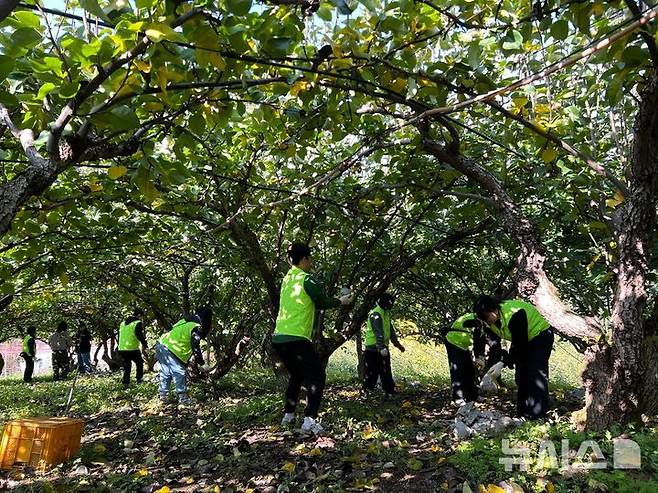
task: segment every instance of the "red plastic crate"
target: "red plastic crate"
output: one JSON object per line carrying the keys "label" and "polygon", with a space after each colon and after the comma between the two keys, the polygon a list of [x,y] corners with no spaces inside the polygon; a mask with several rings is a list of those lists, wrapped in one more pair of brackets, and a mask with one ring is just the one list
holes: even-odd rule
{"label": "red plastic crate", "polygon": [[67,460],[74,456],[80,448],[80,442],[84,424],[84,420],[62,417],[47,417],[11,421],[5,425],[2,441],[0,445],[0,469],[10,469],[16,466],[29,466],[43,470],[50,466],[58,464]]}

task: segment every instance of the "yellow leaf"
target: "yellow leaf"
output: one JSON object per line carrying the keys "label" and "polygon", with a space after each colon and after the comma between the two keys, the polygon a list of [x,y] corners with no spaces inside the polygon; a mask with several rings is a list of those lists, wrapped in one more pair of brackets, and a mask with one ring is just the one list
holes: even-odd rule
{"label": "yellow leaf", "polygon": [[137,477],[137,478],[146,476],[149,474],[147,469],[146,468],[142,468],[135,473],[135,477]]}
{"label": "yellow leaf", "polygon": [[405,88],[407,84],[407,80],[403,78],[398,78],[392,83],[392,87],[391,88],[396,92],[400,92]]}
{"label": "yellow leaf", "polygon": [[555,493],[555,487],[552,482],[548,482],[546,486],[546,492],[549,493]]}
{"label": "yellow leaf", "polygon": [[150,73],[151,69],[151,64],[148,62],[141,60],[135,59],[133,62],[141,72],[148,73]]}
{"label": "yellow leaf", "polygon": [[362,437],[364,440],[368,440],[372,439],[375,433],[375,431],[371,426],[367,426],[361,433]]}
{"label": "yellow leaf", "polygon": [[226,63],[223,57],[218,53],[214,52],[210,52],[208,56],[208,58],[211,64],[217,68],[223,71],[226,67]]}
{"label": "yellow leaf", "polygon": [[97,454],[102,454],[106,452],[107,451],[106,447],[102,444],[98,444],[94,446],[93,451]]}
{"label": "yellow leaf", "polygon": [[290,94],[293,96],[297,96],[299,93],[308,89],[310,85],[308,81],[304,80],[298,80],[298,81],[294,83],[290,89]]}
{"label": "yellow leaf", "polygon": [[61,273],[59,276],[60,281],[63,286],[67,286],[69,283],[69,278],[67,274],[65,273]]}
{"label": "yellow leaf", "polygon": [[145,33],[150,40],[157,43],[163,40],[167,40],[171,41],[175,40],[179,36],[173,28],[167,24],[162,23],[160,24],[151,24],[145,31]]}
{"label": "yellow leaf", "polygon": [[127,173],[128,169],[124,166],[113,166],[108,169],[108,176],[113,180],[115,180],[123,176]]}
{"label": "yellow leaf", "polygon": [[613,208],[620,204],[624,202],[625,199],[622,193],[618,190],[617,190],[613,198],[614,199],[610,199],[606,200],[606,204],[611,207]]}
{"label": "yellow leaf", "polygon": [[551,109],[550,105],[541,103],[536,103],[533,108],[536,114],[542,114],[549,113]]}
{"label": "yellow leaf", "polygon": [[91,178],[93,179],[90,179],[89,186],[91,190],[91,192],[95,192],[102,191],[103,189],[103,185],[97,182],[95,178]]}
{"label": "yellow leaf", "polygon": [[163,487],[155,491],[154,493],[170,493],[171,490],[170,489],[168,486],[163,486]]}
{"label": "yellow leaf", "polygon": [[486,493],[505,493],[505,490],[502,488],[493,484],[489,484],[486,488]]}
{"label": "yellow leaf", "polygon": [[221,493],[221,487],[217,486],[215,486],[213,490],[213,493]]}
{"label": "yellow leaf", "polygon": [[405,409],[412,408],[413,406],[413,404],[409,401],[404,401],[401,406],[401,408]]}
{"label": "yellow leaf", "polygon": [[125,94],[131,94],[137,92],[140,88],[142,84],[142,78],[141,74],[137,74],[133,73],[128,79],[126,79],[124,84],[118,88],[116,93],[115,97],[121,96]]}
{"label": "yellow leaf", "polygon": [[322,452],[320,448],[316,447],[309,451],[308,454],[310,456],[315,456],[315,457],[323,455],[322,454]]}
{"label": "yellow leaf", "polygon": [[168,98],[166,90],[166,87],[169,81],[173,81],[176,82],[182,80],[184,77],[180,73],[168,70],[167,68],[162,67],[157,70],[157,78],[159,87],[162,89],[164,98],[168,103]]}
{"label": "yellow leaf", "polygon": [[605,13],[605,8],[603,4],[599,2],[595,2],[593,6],[592,7],[592,13],[596,16],[601,16]]}
{"label": "yellow leaf", "polygon": [[291,462],[286,462],[281,468],[282,471],[292,474],[295,470],[296,468],[295,464]]}
{"label": "yellow leaf", "polygon": [[558,154],[556,150],[552,148],[547,148],[542,151],[542,158],[546,164],[554,161]]}
{"label": "yellow leaf", "polygon": [[168,81],[168,77],[167,71],[163,69],[164,70],[158,70],[157,73],[156,77],[158,82],[158,84],[162,91],[164,101],[165,100],[168,104],[169,102],[166,88]]}

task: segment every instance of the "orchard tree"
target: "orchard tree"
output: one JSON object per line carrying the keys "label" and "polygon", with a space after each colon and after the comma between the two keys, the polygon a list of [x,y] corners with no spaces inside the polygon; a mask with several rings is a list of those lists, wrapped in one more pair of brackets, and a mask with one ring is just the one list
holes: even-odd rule
{"label": "orchard tree", "polygon": [[[0,230],[4,235],[1,289],[8,293],[42,282],[76,282],[96,261],[107,279],[135,298],[157,306],[162,322],[199,300],[241,291],[232,321],[256,316],[266,340],[277,313],[279,283],[285,271],[285,244],[292,239],[312,242],[322,258],[321,271],[330,292],[347,283],[361,295],[355,309],[319,318],[319,350],[325,358],[358,331],[377,295],[392,286],[406,299],[424,299],[407,305],[422,321],[444,323],[470,304],[464,299],[482,291],[515,292],[531,300],[558,331],[588,346],[587,393],[588,426],[597,430],[656,410],[658,304],[655,293],[657,160],[655,9],[633,2],[548,1],[541,3],[463,1],[271,1],[253,6],[250,0],[228,0],[215,5],[191,2],[102,2],[86,0],[66,12],[10,2],[0,3],[0,56],[3,181],[0,185]],[[66,243],[79,264],[56,253]],[[111,259],[98,249],[115,247],[120,259]],[[78,258],[83,239],[96,244]],[[247,292],[260,301],[258,309],[248,306]],[[433,282],[446,290],[431,296]]]}

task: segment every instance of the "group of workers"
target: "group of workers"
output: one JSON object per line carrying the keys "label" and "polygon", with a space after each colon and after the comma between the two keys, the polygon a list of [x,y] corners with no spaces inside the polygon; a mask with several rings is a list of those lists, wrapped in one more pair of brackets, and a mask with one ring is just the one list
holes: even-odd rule
{"label": "group of workers", "polygon": [[[168,401],[172,381],[180,404],[188,404],[192,402],[187,391],[187,366],[193,355],[199,369],[203,372],[209,372],[210,366],[205,364],[200,344],[202,339],[206,338],[212,324],[212,310],[208,308],[199,308],[195,313],[186,315],[174,324],[171,329],[162,335],[155,344],[155,355],[160,367],[159,374],[159,396],[162,401]],[[136,367],[136,382],[141,384],[143,377],[144,361],[141,354],[147,351],[148,345],[140,318],[142,312],[137,310],[133,315],[120,324],[118,338],[118,348],[123,364],[122,383],[125,389],[129,387],[133,362]]]}
{"label": "group of workers", "polygon": [[[478,370],[485,371],[500,362],[515,370],[515,379],[518,386],[517,412],[519,416],[534,420],[544,415],[548,408],[548,365],[553,343],[553,333],[550,325],[532,304],[519,300],[498,300],[484,294],[474,301],[473,312],[460,317],[443,333],[449,362],[453,400],[462,402],[478,400]],[[286,251],[291,267],[282,282],[278,315],[271,342],[274,351],[290,375],[285,393],[282,425],[293,424],[301,388],[306,388],[306,404],[301,428],[303,432],[318,434],[323,431],[318,416],[326,379],[325,367],[313,344],[313,333],[316,311],[352,305],[355,297],[345,287],[338,298],[329,297],[316,277],[311,273],[313,265],[310,246],[294,242]],[[210,308],[200,308],[195,313],[184,316],[159,338],[155,345],[155,356],[160,366],[159,383],[159,398],[164,401],[168,400],[172,381],[179,401],[182,405],[191,402],[187,389],[187,366],[193,356],[200,372],[209,372],[210,366],[205,364],[200,345],[201,340],[206,338],[212,325],[212,312]],[[369,313],[365,326],[364,370],[363,391],[367,393],[374,390],[379,380],[386,397],[395,394],[395,384],[391,369],[390,343],[404,353],[405,348],[399,341],[390,315],[395,297],[385,291]],[[136,382],[142,382],[144,361],[142,355],[148,346],[140,318],[142,313],[137,311],[120,325],[118,336],[118,349],[123,361],[122,385],[128,388],[133,362],[136,367]],[[64,378],[68,371],[68,349],[73,342],[67,332],[66,322],[62,322],[49,341],[53,351],[53,367],[55,379]],[[36,353],[34,328],[30,327],[24,340],[23,355],[26,361],[25,380],[30,382]],[[87,350],[87,358],[81,356],[85,368],[91,344],[78,343],[79,351]],[[512,343],[508,352],[502,348],[501,339]]]}
{"label": "group of workers", "polygon": [[[507,366],[515,369],[515,379],[518,386],[517,414],[528,419],[537,419],[548,411],[548,390],[549,360],[553,344],[553,333],[550,325],[532,304],[519,300],[497,300],[490,296],[484,295],[475,300],[473,312],[462,316],[444,333],[450,369],[452,394],[453,400],[466,402],[478,400],[477,374],[471,352],[484,371],[501,361]],[[272,342],[274,349],[290,374],[285,396],[283,426],[295,421],[295,411],[302,385],[306,388],[307,398],[301,430],[318,434],[323,430],[317,419],[326,377],[324,367],[312,343],[315,310],[353,304],[353,296],[346,290],[340,298],[328,298],[311,272],[312,268],[311,251],[307,244],[295,243],[288,248],[288,259],[291,266],[282,283],[279,310]],[[365,332],[364,370],[363,391],[372,391],[379,380],[387,396],[395,393],[395,384],[392,376],[389,344],[395,345],[402,353],[406,349],[399,343],[391,317],[390,311],[395,300],[389,293],[383,293],[368,316]],[[501,339],[511,342],[509,351],[502,350]]]}
{"label": "group of workers", "polygon": [[[78,330],[74,339],[69,335],[67,322],[61,321],[47,342],[51,349],[53,376],[54,381],[66,379],[71,370],[69,351],[75,346],[77,357],[78,373],[83,374],[92,372],[91,357],[91,333],[85,328]],[[25,363],[23,378],[24,382],[31,383],[34,371],[34,365],[37,353],[36,336],[36,327],[30,326],[26,331],[20,356],[24,359]]]}

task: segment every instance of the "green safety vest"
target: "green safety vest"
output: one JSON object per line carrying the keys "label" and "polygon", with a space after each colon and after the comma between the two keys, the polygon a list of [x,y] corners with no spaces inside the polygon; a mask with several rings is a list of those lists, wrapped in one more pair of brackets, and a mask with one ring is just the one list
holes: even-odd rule
{"label": "green safety vest", "polygon": [[472,328],[463,326],[466,321],[476,319],[476,315],[473,313],[468,313],[460,317],[452,324],[451,329],[446,336],[446,340],[453,345],[463,350],[469,351],[473,343]]}
{"label": "green safety vest", "polygon": [[119,333],[119,351],[131,351],[139,349],[139,341],[136,335],[136,328],[140,321],[135,321],[128,324],[122,322],[120,326]]}
{"label": "green safety vest", "polygon": [[304,283],[308,274],[297,266],[293,266],[286,275],[282,283],[280,299],[280,305],[274,334],[301,337],[310,341],[314,324],[315,312],[315,305],[304,289]]}
{"label": "green safety vest", "polygon": [[532,341],[539,334],[550,327],[550,325],[532,304],[521,300],[506,300],[501,303],[499,310],[501,327],[499,329],[496,324],[490,325],[491,330],[496,334],[503,339],[511,341],[512,339],[511,331],[509,329],[509,322],[513,315],[520,310],[525,310],[528,323],[528,341]]}
{"label": "green safety vest", "polygon": [[160,337],[159,342],[169,349],[175,356],[186,364],[192,356],[191,335],[192,332],[195,328],[200,326],[200,324],[196,322],[189,322],[183,319],[176,323],[171,330]]}
{"label": "green safety vest", "polygon": [[32,357],[35,355],[31,353],[29,346],[29,343],[32,338],[33,340],[33,336],[28,335],[24,337],[23,342],[23,352],[28,355]]}
{"label": "green safety vest", "polygon": [[385,346],[388,346],[390,340],[391,328],[390,313],[377,305],[374,309],[369,312],[366,329],[365,338],[365,346],[375,346],[377,342],[375,333],[370,321],[370,316],[376,313],[380,314],[382,318],[384,341]]}

